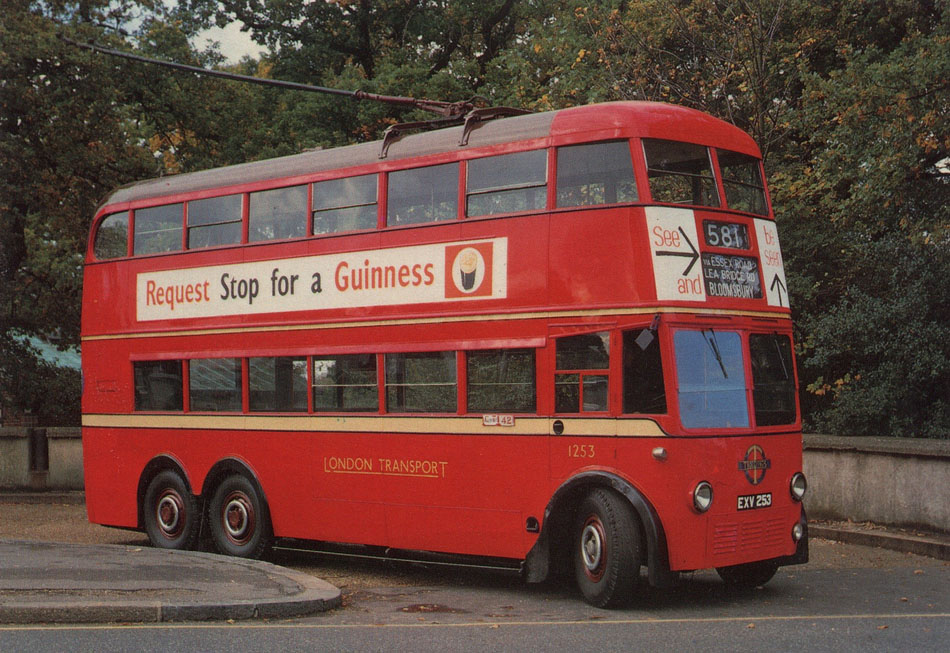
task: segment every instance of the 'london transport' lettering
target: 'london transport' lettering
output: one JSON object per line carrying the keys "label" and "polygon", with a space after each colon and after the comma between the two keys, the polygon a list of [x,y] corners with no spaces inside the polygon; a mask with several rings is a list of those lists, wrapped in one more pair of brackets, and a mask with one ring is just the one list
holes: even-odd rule
{"label": "'london transport' lettering", "polygon": [[428,478],[445,478],[448,461],[443,461],[416,459],[400,459],[376,457],[328,456],[323,458],[323,465],[325,473],[379,475],[392,476],[406,476]]}

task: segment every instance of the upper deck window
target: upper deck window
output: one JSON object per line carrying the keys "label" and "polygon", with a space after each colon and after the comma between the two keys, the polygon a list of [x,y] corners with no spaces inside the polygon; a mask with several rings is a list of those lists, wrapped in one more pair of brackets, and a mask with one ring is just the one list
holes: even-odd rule
{"label": "upper deck window", "polygon": [[734,209],[762,215],[768,214],[760,162],[757,158],[745,154],[722,150],[718,150],[719,165],[722,177],[728,207]]}
{"label": "upper deck window", "polygon": [[458,189],[459,163],[450,163],[441,165],[397,171],[389,174],[387,225],[394,226],[431,222],[452,220],[456,219],[458,210]]}
{"label": "upper deck window", "polygon": [[139,209],[134,212],[134,255],[177,251],[182,249],[183,211],[183,203]]}
{"label": "upper deck window", "polygon": [[629,145],[626,141],[619,141],[559,147],[557,151],[557,207],[565,207],[594,205],[636,201],[638,197]]}
{"label": "upper deck window", "polygon": [[307,231],[307,199],[308,191],[306,186],[295,186],[251,193],[249,208],[249,242],[282,239],[305,236]]}
{"label": "upper deck window", "polygon": [[323,234],[371,229],[377,227],[377,175],[373,174],[313,183],[313,234]]}
{"label": "upper deck window", "polygon": [[193,201],[188,202],[188,248],[190,249],[240,243],[242,234],[242,212],[243,196],[238,194]]}
{"label": "upper deck window", "polygon": [[94,244],[94,254],[96,259],[101,260],[123,257],[128,254],[128,234],[129,212],[122,212],[107,216],[99,225]]}
{"label": "upper deck window", "polygon": [[472,160],[468,163],[467,186],[467,215],[476,216],[527,211],[545,208],[547,195],[546,176],[547,155],[545,150],[529,151]]}
{"label": "upper deck window", "polygon": [[689,143],[649,139],[644,139],[643,144],[648,170],[650,189],[653,201],[660,202],[703,206],[718,207],[720,203],[708,147]]}

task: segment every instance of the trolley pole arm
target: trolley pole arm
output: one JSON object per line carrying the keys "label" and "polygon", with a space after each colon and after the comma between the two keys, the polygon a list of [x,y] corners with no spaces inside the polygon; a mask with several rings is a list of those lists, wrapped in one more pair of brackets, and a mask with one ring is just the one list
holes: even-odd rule
{"label": "trolley pole arm", "polygon": [[178,71],[219,78],[293,90],[304,91],[350,97],[356,100],[368,100],[381,102],[393,105],[422,109],[448,118],[458,118],[463,116],[474,108],[474,100],[451,102],[396,96],[381,95],[360,90],[355,91],[310,85],[301,83],[255,77],[151,58],[93,44],[80,42],[59,34],[61,40],[73,46],[112,56],[139,62],[166,67]]}

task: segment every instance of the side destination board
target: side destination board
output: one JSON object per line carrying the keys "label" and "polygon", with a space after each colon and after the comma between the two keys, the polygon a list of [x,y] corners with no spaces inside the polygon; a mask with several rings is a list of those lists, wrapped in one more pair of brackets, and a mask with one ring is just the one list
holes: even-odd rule
{"label": "side destination board", "polygon": [[706,291],[708,296],[750,299],[762,299],[762,292],[758,262],[756,258],[751,257],[708,253],[704,252],[702,256],[702,265]]}
{"label": "side destination board", "polygon": [[[645,212],[652,257],[656,291],[658,300],[705,301],[707,297],[714,297],[759,300],[765,298],[768,305],[788,308],[787,286],[776,226],[773,221],[759,218],[753,219],[755,243],[750,242],[750,232],[743,224],[723,221],[704,220],[702,232],[697,229],[695,213],[690,209],[667,207],[648,207]],[[705,247],[746,250],[746,255],[701,251]]]}

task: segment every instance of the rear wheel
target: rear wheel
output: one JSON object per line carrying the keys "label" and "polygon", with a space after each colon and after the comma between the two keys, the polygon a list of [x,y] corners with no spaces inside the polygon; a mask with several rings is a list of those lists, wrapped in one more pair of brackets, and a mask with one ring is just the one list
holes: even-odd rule
{"label": "rear wheel", "polygon": [[598,608],[615,607],[632,598],[639,576],[642,554],[638,519],[629,503],[617,494],[606,489],[596,488],[589,493],[581,503],[576,514],[574,533],[574,566],[576,582],[586,601]]}
{"label": "rear wheel", "polygon": [[255,559],[262,557],[271,544],[271,528],[267,507],[254,483],[243,475],[230,475],[220,484],[212,496],[209,508],[209,524],[212,539],[217,550],[222,554]]}
{"label": "rear wheel", "polygon": [[170,470],[163,470],[149,484],[144,495],[142,508],[145,529],[153,546],[169,549],[183,550],[192,548],[196,543],[200,528],[200,513],[197,500],[190,492],[185,482],[177,472]]}
{"label": "rear wheel", "polygon": [[726,567],[720,567],[715,570],[726,584],[735,588],[748,589],[763,585],[770,581],[777,571],[779,565],[770,561],[762,561]]}

